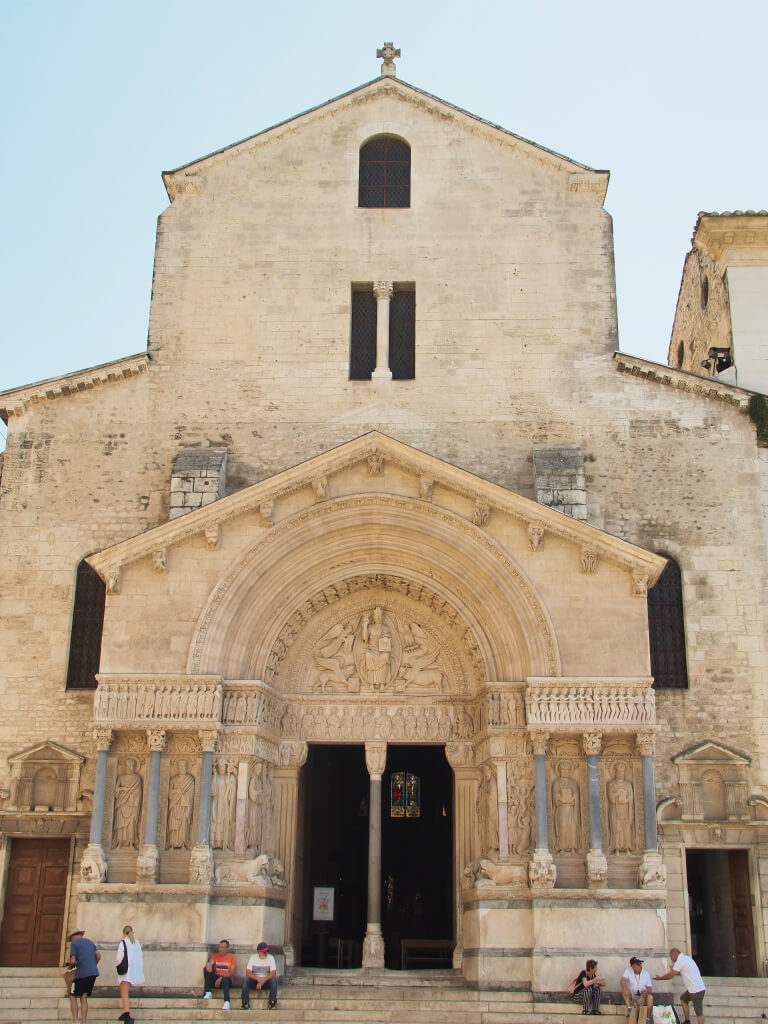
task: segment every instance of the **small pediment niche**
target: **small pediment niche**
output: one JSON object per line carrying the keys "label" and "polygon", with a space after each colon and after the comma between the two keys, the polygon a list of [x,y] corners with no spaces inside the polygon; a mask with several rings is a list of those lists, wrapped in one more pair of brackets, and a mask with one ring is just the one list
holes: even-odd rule
{"label": "small pediment niche", "polygon": [[20,811],[76,813],[79,809],[80,778],[84,757],[49,740],[8,758],[11,771],[10,799],[6,808]]}
{"label": "small pediment niche", "polygon": [[705,741],[671,758],[677,769],[681,798],[681,817],[682,821],[719,822],[752,820],[752,811],[749,799],[750,787],[749,767],[752,761],[743,754],[715,741]]}

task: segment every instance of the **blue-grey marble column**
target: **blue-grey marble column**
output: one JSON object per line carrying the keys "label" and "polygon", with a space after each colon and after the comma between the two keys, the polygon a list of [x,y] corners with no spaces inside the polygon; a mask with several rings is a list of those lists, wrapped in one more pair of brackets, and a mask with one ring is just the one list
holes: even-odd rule
{"label": "blue-grey marble column", "polygon": [[636,738],[636,743],[642,757],[643,800],[644,810],[644,847],[646,851],[658,851],[658,845],[656,813],[655,782],[654,764],[653,760],[655,737],[651,732],[646,734],[639,734]]}
{"label": "blue-grey marble column", "polygon": [[541,850],[549,850],[547,800],[546,761],[546,746],[548,738],[548,733],[536,731],[531,734],[531,739],[534,751],[534,779],[536,832],[535,843],[535,848]]}
{"label": "blue-grey marble column", "polygon": [[602,831],[600,798],[598,760],[597,753],[590,753],[587,749],[588,803],[589,815],[590,849],[595,850],[602,850]]}
{"label": "blue-grey marble column", "polygon": [[386,744],[366,742],[365,747],[366,764],[370,775],[369,790],[369,839],[368,862],[368,900],[366,933],[364,938],[362,964],[363,968],[384,968],[385,948],[382,930],[381,914],[382,862],[381,844],[382,838],[381,820],[382,802],[382,776],[386,766]]}
{"label": "blue-grey marble column", "polygon": [[210,820],[212,781],[212,768],[213,750],[204,749],[202,755],[201,773],[198,805],[197,846],[208,847],[209,843]]}
{"label": "blue-grey marble column", "polygon": [[112,736],[112,729],[96,729],[97,753],[97,762],[89,842],[93,845],[100,846],[102,841],[108,754]]}

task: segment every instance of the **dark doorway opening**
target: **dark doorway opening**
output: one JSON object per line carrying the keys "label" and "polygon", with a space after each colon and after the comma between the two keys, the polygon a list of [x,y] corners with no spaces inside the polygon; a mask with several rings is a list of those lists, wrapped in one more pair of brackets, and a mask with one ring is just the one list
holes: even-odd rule
{"label": "dark doorway opening", "polygon": [[[367,911],[368,809],[369,781],[363,745],[311,745],[302,771],[303,841],[301,963],[306,966],[329,967],[361,967]],[[333,921],[313,921],[315,887],[333,888]]]}
{"label": "dark doorway opening", "polygon": [[686,856],[692,953],[703,975],[730,977],[735,976],[748,977],[757,975],[756,963],[748,850],[686,850]]}
{"label": "dark doorway opening", "polygon": [[19,838],[12,841],[7,878],[4,913],[0,935],[0,966],[54,966],[60,963],[67,887],[70,863],[70,839]]}
{"label": "dark doorway opening", "polygon": [[[453,867],[453,776],[442,746],[389,746],[382,795],[382,926],[385,940],[386,966],[390,968],[443,968],[451,966],[454,930]],[[397,772],[410,773],[419,779],[419,816],[392,816],[392,775]]]}

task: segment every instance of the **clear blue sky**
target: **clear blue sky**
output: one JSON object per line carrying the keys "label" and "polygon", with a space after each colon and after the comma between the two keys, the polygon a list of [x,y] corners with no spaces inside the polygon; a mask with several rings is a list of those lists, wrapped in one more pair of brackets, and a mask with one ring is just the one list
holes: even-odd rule
{"label": "clear blue sky", "polygon": [[400,78],[588,166],[612,171],[606,206],[614,218],[621,349],[664,363],[681,271],[698,211],[768,208],[768,133],[766,129],[766,37],[768,5],[764,0],[649,0],[641,5],[604,0],[479,0],[392,0],[386,5],[250,0],[134,0],[125,4],[107,0],[6,0],[0,22],[0,75],[2,79],[2,331],[0,390],[77,370],[145,349],[156,217],[167,204],[160,174],[307,109],[379,75],[375,49],[389,39],[402,49]]}

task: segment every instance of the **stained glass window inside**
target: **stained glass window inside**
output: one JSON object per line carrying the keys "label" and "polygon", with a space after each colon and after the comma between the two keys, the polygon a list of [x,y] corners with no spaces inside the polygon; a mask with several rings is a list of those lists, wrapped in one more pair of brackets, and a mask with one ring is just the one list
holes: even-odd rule
{"label": "stained glass window inside", "polygon": [[420,817],[421,794],[420,789],[420,777],[410,772],[398,771],[392,773],[390,781],[390,817],[402,817],[411,818]]}

